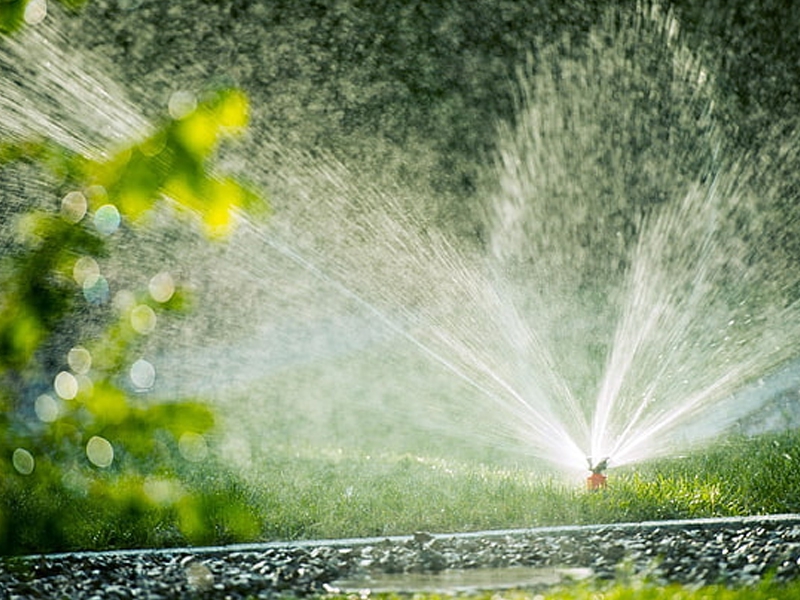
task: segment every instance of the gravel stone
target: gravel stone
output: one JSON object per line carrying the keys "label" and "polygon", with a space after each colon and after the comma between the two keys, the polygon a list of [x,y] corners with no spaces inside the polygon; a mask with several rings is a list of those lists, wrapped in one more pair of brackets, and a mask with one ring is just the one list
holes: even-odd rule
{"label": "gravel stone", "polygon": [[518,566],[539,567],[589,568],[597,579],[612,579],[620,575],[645,577],[656,583],[754,585],[767,575],[780,582],[800,578],[800,515],[738,519],[713,519],[605,526],[568,527],[445,535],[421,534],[382,539],[257,544],[221,547],[74,553],[0,559],[0,598],[66,597],[78,599],[267,598],[290,595],[303,596],[336,592],[336,580],[378,573],[436,573],[444,570]]}

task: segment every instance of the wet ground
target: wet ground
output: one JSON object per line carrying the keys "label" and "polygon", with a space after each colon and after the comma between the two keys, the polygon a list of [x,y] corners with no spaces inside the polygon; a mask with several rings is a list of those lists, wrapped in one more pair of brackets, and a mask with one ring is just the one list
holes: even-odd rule
{"label": "wet ground", "polygon": [[110,599],[147,598],[153,600],[175,598],[269,598],[288,595],[303,596],[335,592],[400,591],[468,591],[512,587],[539,590],[568,579],[638,577],[661,583],[752,585],[769,576],[780,582],[800,578],[800,514],[738,519],[712,519],[601,526],[548,528],[442,535],[420,533],[403,537],[260,544],[225,547],[65,554],[4,560],[0,569],[0,599],[36,598]]}

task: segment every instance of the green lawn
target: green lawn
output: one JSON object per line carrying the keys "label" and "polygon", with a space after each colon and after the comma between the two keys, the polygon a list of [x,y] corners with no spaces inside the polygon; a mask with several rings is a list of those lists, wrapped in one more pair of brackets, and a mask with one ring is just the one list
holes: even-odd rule
{"label": "green lawn", "polygon": [[188,465],[180,486],[154,497],[152,479],[131,474],[81,487],[61,485],[66,474],[38,472],[28,477],[11,473],[0,482],[0,525],[5,530],[3,554],[94,548],[160,546],[405,534],[420,530],[446,532],[568,524],[602,523],[700,517],[800,512],[800,432],[795,431],[749,439],[732,439],[686,457],[609,470],[609,488],[598,493],[586,492],[581,480],[569,481],[531,469],[528,465],[408,454],[369,454],[339,449],[306,447],[300,452],[288,446],[270,446],[253,456],[248,471],[227,470],[222,462]]}
{"label": "green lawn", "polygon": [[608,488],[600,493],[588,493],[580,481],[568,481],[519,466],[496,465],[411,455],[361,455],[332,452],[322,455],[274,456],[259,463],[259,475],[252,480],[252,502],[263,524],[262,534],[269,539],[315,538],[401,534],[419,530],[441,532],[567,524],[577,524],[777,513],[800,511],[800,431],[754,438],[730,440],[683,458],[665,459],[633,467],[610,469]]}
{"label": "green lawn", "polygon": [[[800,597],[800,582],[783,585],[770,582],[765,582],[756,587],[734,589],[716,585],[693,588],[676,585],[656,587],[642,583],[638,584],[579,585],[558,588],[542,593],[519,591],[489,592],[458,596],[472,600],[774,600]],[[445,600],[454,597],[446,594],[414,594],[413,600]],[[404,600],[413,597],[409,595],[387,594],[374,594],[369,597],[375,600]],[[344,597],[340,600],[352,600],[352,596]],[[329,600],[339,600],[334,597]]]}

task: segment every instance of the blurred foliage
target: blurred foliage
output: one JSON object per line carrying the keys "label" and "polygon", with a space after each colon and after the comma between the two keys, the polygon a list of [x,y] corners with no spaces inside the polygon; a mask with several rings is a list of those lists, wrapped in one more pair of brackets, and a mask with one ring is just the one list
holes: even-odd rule
{"label": "blurred foliage", "polygon": [[214,416],[208,406],[193,398],[160,403],[147,396],[155,375],[154,367],[141,357],[144,342],[162,321],[180,318],[190,306],[188,295],[165,271],[154,276],[144,290],[112,290],[113,276],[100,268],[114,247],[109,242],[123,230],[148,227],[146,215],[163,202],[199,216],[209,237],[218,238],[233,229],[237,211],[256,207],[256,194],[236,181],[212,174],[209,160],[222,140],[241,131],[248,121],[247,99],[240,91],[226,88],[197,101],[192,98],[144,140],[116,152],[107,160],[90,160],[44,140],[0,143],[0,170],[24,161],[52,174],[65,190],[59,211],[25,210],[14,219],[14,239],[0,259],[0,553],[221,540],[229,529],[232,536],[253,535],[247,500],[211,485],[188,487],[184,481],[192,470],[216,464],[205,438],[214,428]]}
{"label": "blurred foliage", "polygon": [[[0,0],[0,33],[12,33],[23,27],[26,22],[26,10],[36,0]],[[85,4],[88,0],[58,0],[62,5],[69,9],[77,9]]]}
{"label": "blurred foliage", "polygon": [[25,10],[29,0],[3,0],[0,4],[0,31],[7,33],[15,31],[21,27],[24,23],[24,18]]}
{"label": "blurred foliage", "polygon": [[220,137],[240,131],[247,123],[247,98],[238,90],[230,90],[214,95],[187,114],[171,120],[166,126],[134,147],[124,149],[105,163],[87,163],[84,168],[90,181],[103,186],[109,197],[124,215],[136,222],[149,210],[154,197],[164,194],[175,200],[180,206],[201,213],[209,235],[216,237],[229,232],[233,225],[235,210],[241,208],[253,208],[257,206],[255,194],[232,179],[212,176],[208,173],[207,162]]}

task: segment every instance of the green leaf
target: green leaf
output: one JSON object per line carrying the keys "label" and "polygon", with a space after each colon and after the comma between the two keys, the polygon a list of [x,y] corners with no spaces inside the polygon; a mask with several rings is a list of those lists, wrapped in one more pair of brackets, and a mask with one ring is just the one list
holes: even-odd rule
{"label": "green leaf", "polygon": [[0,33],[5,34],[12,33],[20,29],[24,22],[24,13],[28,0],[0,0]]}

